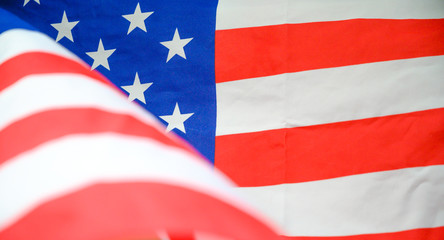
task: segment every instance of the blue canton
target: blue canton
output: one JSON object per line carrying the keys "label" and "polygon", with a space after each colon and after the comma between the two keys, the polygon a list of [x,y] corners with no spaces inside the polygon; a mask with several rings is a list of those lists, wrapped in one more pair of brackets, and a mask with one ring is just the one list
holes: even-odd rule
{"label": "blue canton", "polygon": [[213,163],[214,159],[216,116],[216,101],[214,63],[214,46],[215,20],[217,1],[205,0],[182,0],[154,1],[130,0],[121,1],[113,0],[90,0],[86,1],[54,0],[2,0],[0,6],[18,16],[63,45],[91,65],[91,69],[101,72],[125,93],[128,94],[129,100],[137,102],[156,116],[166,125],[168,131],[173,131],[188,141]]}

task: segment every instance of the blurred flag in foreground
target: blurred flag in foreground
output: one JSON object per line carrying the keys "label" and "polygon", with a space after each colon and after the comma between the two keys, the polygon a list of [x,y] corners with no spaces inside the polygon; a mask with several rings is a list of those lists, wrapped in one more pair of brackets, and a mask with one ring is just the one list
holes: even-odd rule
{"label": "blurred flag in foreground", "polygon": [[141,107],[126,100],[125,96],[103,76],[94,71],[77,57],[45,35],[37,31],[6,11],[0,10],[0,240],[32,239],[218,239],[273,239],[277,236],[271,228],[233,192],[233,186],[194,150],[177,137],[165,134],[164,127]]}
{"label": "blurred flag in foreground", "polygon": [[3,0],[0,5],[25,19],[76,54],[93,68],[106,76],[133,100],[149,110],[172,131],[186,139],[218,169],[225,173],[242,187],[236,190],[249,194],[264,212],[283,227],[288,238],[353,239],[444,239],[444,68],[444,0],[219,0],[125,1]]}

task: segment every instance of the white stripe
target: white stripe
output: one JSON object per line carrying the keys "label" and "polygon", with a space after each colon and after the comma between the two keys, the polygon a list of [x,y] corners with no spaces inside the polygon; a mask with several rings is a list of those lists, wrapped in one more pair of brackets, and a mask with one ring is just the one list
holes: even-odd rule
{"label": "white stripe", "polygon": [[6,162],[0,168],[0,229],[7,227],[39,204],[98,182],[141,181],[162,182],[181,186],[213,196],[252,214],[256,215],[238,196],[228,179],[214,171],[203,159],[198,159],[193,155],[175,147],[170,147],[146,138],[140,138],[116,134],[98,134],[96,135],[73,135],[54,141],[46,143]]}
{"label": "white stripe", "polygon": [[239,188],[239,191],[255,200],[257,206],[272,219],[283,226],[285,233],[289,236],[339,236],[400,231],[419,228],[427,228],[444,226],[444,165],[413,168],[365,174],[312,182],[261,187]]}
{"label": "white stripe", "polygon": [[347,0],[275,0],[271,1],[267,0],[220,0],[218,4],[216,20],[216,30],[275,25],[290,23],[298,23],[345,20],[360,18],[376,19],[380,18],[385,19],[425,19],[444,18],[444,1],[440,0],[361,0],[357,1]]}
{"label": "white stripe", "polygon": [[430,109],[444,107],[444,56],[436,56],[365,64],[301,72],[251,79],[220,83],[216,85],[217,99],[217,128],[216,135],[223,135],[320,124],[398,114]]}
{"label": "white stripe", "polygon": [[81,107],[90,107],[116,113],[129,114],[133,115],[143,121],[154,125],[163,129],[162,125],[152,116],[139,106],[134,103],[128,101],[123,94],[119,94],[117,90],[84,75],[76,74],[41,74],[37,75],[31,75],[23,78],[19,81],[5,89],[0,96],[0,107],[1,111],[0,118],[0,131],[10,124],[18,120],[39,112],[46,110]]}
{"label": "white stripe", "polygon": [[45,35],[39,32],[29,30],[21,29],[13,29],[3,32],[0,36],[0,64],[11,58],[24,53],[31,52],[41,52],[50,53],[58,55],[74,60],[78,62],[87,65],[82,61],[75,55],[56,42],[52,39]]}

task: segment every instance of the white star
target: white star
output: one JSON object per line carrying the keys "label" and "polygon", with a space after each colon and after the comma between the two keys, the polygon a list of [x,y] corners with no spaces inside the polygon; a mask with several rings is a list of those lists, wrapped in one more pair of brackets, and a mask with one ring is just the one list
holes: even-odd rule
{"label": "white star", "polygon": [[[27,4],[27,2],[28,4],[30,0],[24,0],[24,5],[22,6],[26,6]],[[37,3],[40,4],[39,0],[33,0]]]}
{"label": "white star", "polygon": [[123,17],[129,21],[130,21],[130,24],[127,35],[129,35],[129,33],[137,27],[144,31],[145,32],[147,31],[146,28],[145,22],[144,21],[154,12],[143,12],[142,14],[140,7],[139,3],[138,3],[135,10],[133,14],[122,15],[122,17]]}
{"label": "white star", "polygon": [[195,113],[180,114],[180,110],[177,102],[176,104],[172,115],[158,116],[162,119],[168,123],[168,125],[166,131],[168,132],[176,128],[178,129],[184,133],[186,133],[184,125],[184,121],[185,121]]}
{"label": "white star", "polygon": [[102,41],[100,38],[98,48],[96,52],[86,52],[87,55],[94,59],[93,66],[92,64],[91,70],[95,69],[96,68],[100,65],[101,65],[107,69],[110,70],[108,62],[108,59],[113,53],[116,49],[105,50],[102,43]]}
{"label": "white star", "polygon": [[64,10],[61,23],[57,23],[51,24],[58,32],[57,39],[56,37],[56,42],[57,42],[63,38],[64,36],[73,42],[74,42],[72,35],[72,29],[77,25],[79,21],[77,21],[69,22],[66,15],[66,13]]}
{"label": "white star", "polygon": [[177,27],[176,29],[173,38],[171,41],[167,41],[161,42],[160,43],[169,49],[168,56],[166,62],[168,62],[171,58],[177,54],[178,55],[185,59],[186,59],[185,53],[183,47],[188,44],[193,38],[180,39],[179,33]]}
{"label": "white star", "polygon": [[133,85],[123,86],[122,87],[123,89],[129,93],[128,100],[131,101],[138,99],[145,104],[146,104],[144,93],[152,84],[153,83],[147,83],[141,84],[139,78],[137,71],[136,73]]}

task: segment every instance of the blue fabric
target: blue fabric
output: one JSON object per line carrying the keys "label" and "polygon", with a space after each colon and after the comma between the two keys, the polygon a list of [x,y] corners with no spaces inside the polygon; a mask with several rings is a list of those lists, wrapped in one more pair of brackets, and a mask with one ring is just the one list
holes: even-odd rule
{"label": "blue fabric", "polygon": [[[195,113],[185,122],[186,134],[174,129],[176,133],[187,140],[212,162],[214,158],[216,115],[216,101],[214,63],[214,48],[215,18],[217,1],[205,0],[162,0],[152,1],[130,0],[91,0],[83,1],[61,0],[40,0],[40,4],[30,0],[24,7],[24,1],[12,0],[1,0],[0,7],[18,16],[39,30],[56,39],[58,32],[51,24],[61,22],[64,10],[69,22],[80,21],[72,30],[73,42],[66,38],[62,38],[59,42],[89,64],[93,65],[93,60],[85,52],[96,52],[101,38],[105,49],[117,49],[108,59],[110,70],[100,66],[95,68],[118,86],[132,85],[137,71],[141,83],[153,83],[145,92],[146,104],[135,100],[156,116],[171,115],[177,102],[180,108],[181,113]],[[168,48],[159,43],[172,40],[176,27],[181,39],[188,38],[194,38],[184,47],[186,59],[177,55],[167,62]],[[142,12],[155,12],[145,20],[147,33],[138,28],[127,34],[130,22],[121,15],[133,14],[139,2]],[[21,27],[30,28],[11,21],[7,20],[12,27]],[[1,11],[1,19],[7,18],[7,14]],[[0,26],[0,32],[5,30],[5,26]]]}
{"label": "blue fabric", "polygon": [[[0,8],[0,34],[8,30],[18,28],[26,29],[31,30],[37,30],[34,28],[29,24],[24,21],[13,14],[5,10]],[[8,46],[0,46],[0,48],[6,47]]]}

